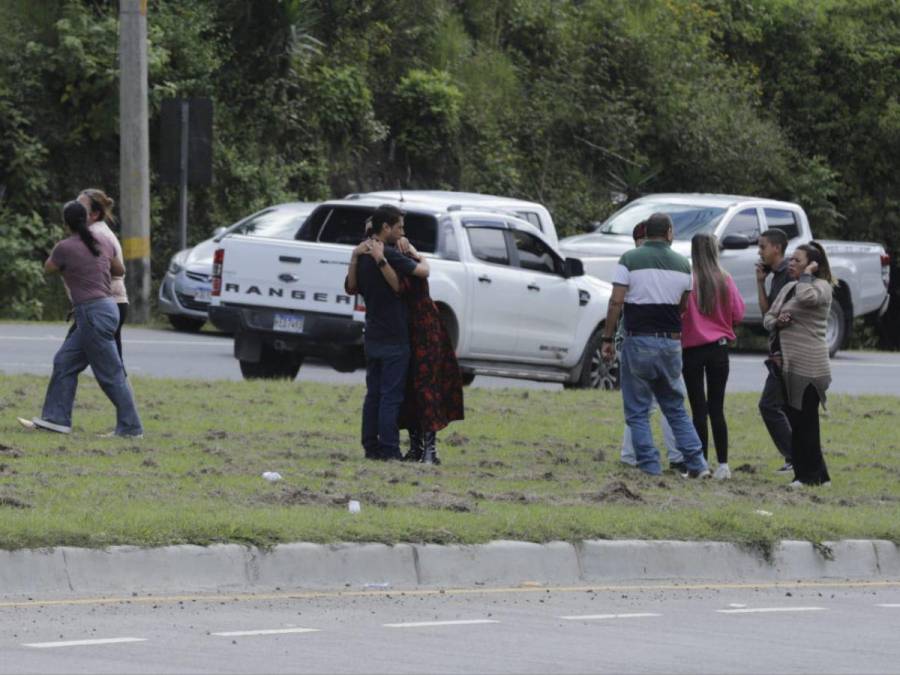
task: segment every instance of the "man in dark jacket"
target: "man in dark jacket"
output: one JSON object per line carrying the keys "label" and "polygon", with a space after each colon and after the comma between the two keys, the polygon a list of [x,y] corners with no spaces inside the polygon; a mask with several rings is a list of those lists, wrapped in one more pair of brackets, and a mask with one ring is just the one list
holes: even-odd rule
{"label": "man in dark jacket", "polygon": [[406,305],[399,296],[400,279],[405,276],[429,277],[429,266],[426,260],[416,261],[402,255],[394,246],[404,234],[404,212],[392,205],[382,205],[376,209],[371,218],[371,236],[353,250],[347,283],[358,288],[366,303],[365,343],[367,391],[362,412],[362,444],[367,458],[385,460],[402,459],[399,444],[398,414],[403,400],[410,354],[408,319]]}

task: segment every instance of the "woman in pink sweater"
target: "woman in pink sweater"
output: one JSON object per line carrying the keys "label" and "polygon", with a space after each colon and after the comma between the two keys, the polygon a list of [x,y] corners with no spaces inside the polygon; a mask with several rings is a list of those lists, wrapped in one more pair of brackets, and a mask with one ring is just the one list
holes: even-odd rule
{"label": "woman in pink sweater", "polygon": [[687,308],[682,318],[683,375],[691,406],[693,423],[701,441],[704,457],[708,454],[708,418],[711,422],[718,464],[712,478],[721,480],[731,478],[731,472],[728,466],[728,435],[724,409],[724,399],[729,370],[728,342],[735,339],[733,327],[743,319],[745,306],[732,278],[718,263],[718,239],[712,234],[697,234],[692,239],[693,286]]}

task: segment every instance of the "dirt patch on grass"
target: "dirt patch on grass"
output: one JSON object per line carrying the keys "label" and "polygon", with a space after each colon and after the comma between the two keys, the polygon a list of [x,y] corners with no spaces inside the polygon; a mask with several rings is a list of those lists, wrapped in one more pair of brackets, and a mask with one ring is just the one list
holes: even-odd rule
{"label": "dirt patch on grass", "polygon": [[439,491],[434,491],[427,493],[421,493],[406,502],[409,507],[445,510],[462,513],[466,513],[474,511],[477,507],[475,502],[456,495],[446,494]]}
{"label": "dirt patch on grass", "polygon": [[15,448],[0,443],[0,455],[11,458],[18,458],[22,456],[22,452]]}
{"label": "dirt patch on grass", "polygon": [[618,503],[636,503],[645,501],[643,497],[637,492],[632,489],[623,481],[616,480],[606,483],[597,493],[589,493],[583,497],[588,501],[595,502]]}
{"label": "dirt patch on grass", "polygon": [[19,509],[25,509],[32,508],[30,504],[21,501],[15,498],[6,496],[0,496],[0,507],[7,507]]}

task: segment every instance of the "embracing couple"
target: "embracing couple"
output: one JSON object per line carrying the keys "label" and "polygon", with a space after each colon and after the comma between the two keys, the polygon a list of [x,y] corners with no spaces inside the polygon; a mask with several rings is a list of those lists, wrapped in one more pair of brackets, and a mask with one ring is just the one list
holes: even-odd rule
{"label": "embracing couple", "polygon": [[[453,348],[428,289],[429,264],[405,238],[404,211],[392,205],[382,205],[375,210],[368,222],[364,240],[353,251],[345,285],[348,293],[360,293],[366,302],[365,345],[367,390],[362,411],[362,443],[366,458],[381,460],[405,460],[437,464],[436,433],[451,421],[464,418],[461,376]],[[400,427],[409,429],[410,451],[404,458],[399,447]]]}

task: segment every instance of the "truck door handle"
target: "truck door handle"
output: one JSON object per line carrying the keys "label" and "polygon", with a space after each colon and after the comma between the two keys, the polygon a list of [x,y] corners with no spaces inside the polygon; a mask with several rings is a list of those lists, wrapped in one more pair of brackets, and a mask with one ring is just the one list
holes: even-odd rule
{"label": "truck door handle", "polygon": [[486,275],[482,275],[478,277],[478,281],[482,283],[488,283],[488,284],[492,283],[492,282],[491,278]]}
{"label": "truck door handle", "polygon": [[298,275],[287,273],[283,273],[278,276],[279,280],[287,283],[292,282],[298,281],[299,279]]}
{"label": "truck door handle", "polygon": [[533,283],[527,286],[528,289],[534,291],[539,291],[541,290],[539,286]]}
{"label": "truck door handle", "polygon": [[279,256],[279,261],[281,262],[295,264],[299,264],[302,262],[302,258],[298,257],[290,256]]}

